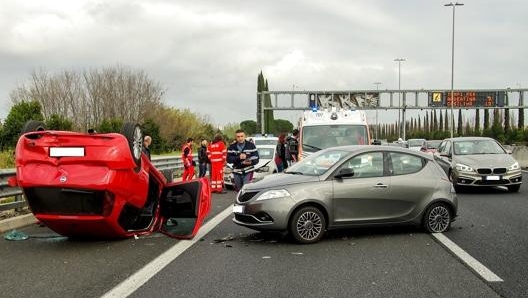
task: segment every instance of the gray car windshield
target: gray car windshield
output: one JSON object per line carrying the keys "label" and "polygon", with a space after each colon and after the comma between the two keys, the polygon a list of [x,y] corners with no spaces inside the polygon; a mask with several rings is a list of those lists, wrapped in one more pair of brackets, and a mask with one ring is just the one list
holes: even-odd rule
{"label": "gray car windshield", "polygon": [[460,141],[454,142],[454,155],[465,155],[486,154],[506,154],[505,150],[496,142],[493,140],[473,140],[469,141]]}
{"label": "gray car windshield", "polygon": [[340,150],[332,150],[328,151],[320,151],[296,163],[283,172],[291,175],[292,174],[312,176],[317,176],[321,175],[325,173],[336,164],[341,162],[348,154],[348,152]]}

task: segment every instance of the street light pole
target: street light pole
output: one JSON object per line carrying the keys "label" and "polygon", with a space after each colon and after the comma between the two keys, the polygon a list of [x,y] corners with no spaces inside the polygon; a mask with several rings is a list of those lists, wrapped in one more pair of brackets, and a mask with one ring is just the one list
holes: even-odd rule
{"label": "street light pole", "polygon": [[[376,108],[376,124],[375,139],[378,140],[378,132],[379,128],[378,119],[378,110],[380,98],[379,97],[379,91],[378,94],[378,102]],[[379,88],[379,85],[383,83],[379,82],[374,82],[375,83],[372,83],[376,85],[376,89],[378,92]]]}
{"label": "street light pole", "polygon": [[451,2],[447,4],[444,4],[444,6],[451,6],[452,8],[452,34],[451,55],[451,97],[450,95],[451,101],[451,134],[451,138],[453,138],[454,134],[454,112],[453,108],[454,104],[454,55],[455,23],[455,10],[456,6],[462,6],[465,4],[461,3],[457,3],[459,2],[453,3]]}
{"label": "street light pole", "polygon": [[398,107],[398,139],[402,138],[401,137],[401,123],[400,119],[401,107],[401,62],[406,61],[405,59],[401,58],[397,58],[393,60],[397,62],[398,62]]}

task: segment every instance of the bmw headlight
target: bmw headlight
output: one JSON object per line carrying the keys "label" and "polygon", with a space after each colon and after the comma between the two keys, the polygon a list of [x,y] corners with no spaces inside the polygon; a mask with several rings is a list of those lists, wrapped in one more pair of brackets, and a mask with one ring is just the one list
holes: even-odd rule
{"label": "bmw headlight", "polygon": [[511,165],[508,169],[508,171],[512,171],[520,169],[519,163],[517,162],[515,162],[515,163]]}
{"label": "bmw headlight", "polygon": [[260,201],[264,200],[280,198],[290,196],[290,194],[287,190],[283,189],[279,189],[281,190],[269,190],[265,192],[256,199],[256,201]]}
{"label": "bmw headlight", "polygon": [[467,165],[459,163],[458,162],[455,166],[458,171],[463,172],[474,172],[474,169],[471,167]]}

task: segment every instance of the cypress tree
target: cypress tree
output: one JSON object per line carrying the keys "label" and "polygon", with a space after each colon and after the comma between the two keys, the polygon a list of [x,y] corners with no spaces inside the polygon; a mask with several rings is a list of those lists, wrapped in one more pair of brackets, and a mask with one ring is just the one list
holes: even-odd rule
{"label": "cypress tree", "polygon": [[445,112],[444,123],[444,131],[450,131],[449,122],[448,111],[446,108]]}
{"label": "cypress tree", "polygon": [[480,129],[480,110],[477,108],[475,112],[475,124],[474,131],[475,135],[479,136],[481,134]]}
{"label": "cypress tree", "polygon": [[458,136],[462,136],[463,132],[463,126],[462,115],[462,111],[463,110],[459,109],[457,125],[457,134]]}
{"label": "cypress tree", "polygon": [[489,109],[485,109],[484,112],[484,117],[483,130],[486,130],[490,128]]}
{"label": "cypress tree", "polygon": [[439,117],[439,130],[443,130],[443,117],[441,112],[440,110]]}

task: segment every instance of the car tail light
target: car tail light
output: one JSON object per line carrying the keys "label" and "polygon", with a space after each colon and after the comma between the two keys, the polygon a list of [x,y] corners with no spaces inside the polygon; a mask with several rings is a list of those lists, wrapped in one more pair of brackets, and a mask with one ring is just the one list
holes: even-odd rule
{"label": "car tail light", "polygon": [[106,191],[108,192],[105,192],[103,203],[103,210],[102,214],[103,216],[107,216],[111,214],[113,208],[114,202],[114,194],[110,192]]}

